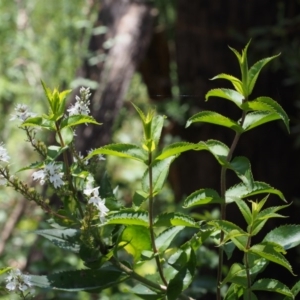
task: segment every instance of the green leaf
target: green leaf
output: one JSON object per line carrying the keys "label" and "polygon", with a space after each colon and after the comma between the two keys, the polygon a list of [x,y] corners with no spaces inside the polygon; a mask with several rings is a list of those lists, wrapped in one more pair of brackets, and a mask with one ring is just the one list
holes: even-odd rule
{"label": "green leaf", "polygon": [[158,144],[161,136],[161,132],[163,127],[165,117],[160,115],[157,115],[153,117],[151,124],[152,139],[153,139],[156,146],[156,148]]}
{"label": "green leaf", "polygon": [[136,295],[143,299],[148,300],[161,300],[165,299],[165,295],[160,292],[152,290],[148,287],[146,287],[140,284],[137,284],[136,286],[131,289],[131,292]]}
{"label": "green leaf", "polygon": [[289,120],[288,116],[281,106],[276,101],[269,97],[259,97],[255,99],[254,100],[245,102],[241,107],[243,109],[247,111],[268,111],[277,114],[279,118],[283,121],[289,133]]}
{"label": "green leaf", "polygon": [[[150,233],[148,229],[148,228],[141,226],[127,226],[123,231],[119,239],[118,244],[130,254],[133,256],[135,262],[139,261],[140,258],[143,250],[150,250],[152,249],[151,244]],[[126,245],[123,247],[121,246]]]}
{"label": "green leaf", "polygon": [[276,55],[271,57],[265,58],[257,62],[249,69],[248,74],[248,88],[249,96],[252,92],[259,74],[262,69],[268,62],[277,57],[281,54],[280,53]]}
{"label": "green leaf", "polygon": [[[152,174],[152,191],[153,195],[157,194],[162,188],[164,184],[168,174],[169,170],[171,164],[177,156],[174,155],[167,158],[163,160],[156,160],[151,164]],[[150,192],[149,171],[149,167],[145,172],[142,178],[142,189],[145,193],[149,193]]]}
{"label": "green leaf", "polygon": [[206,101],[210,98],[208,97],[218,97],[226,99],[231,101],[236,104],[240,109],[242,105],[245,98],[242,94],[236,91],[231,89],[220,88],[218,89],[213,89],[208,92],[205,97]]}
{"label": "green leaf", "polygon": [[230,203],[236,201],[236,199],[241,199],[255,195],[260,194],[274,194],[279,196],[282,200],[286,202],[283,194],[278,190],[263,182],[254,181],[253,184],[253,188],[249,189],[244,183],[240,183],[228,189],[225,194],[226,203]]}
{"label": "green leaf", "polygon": [[215,190],[211,189],[201,189],[194,192],[185,199],[183,207],[186,208],[214,203],[224,203],[224,199],[219,196],[219,195]]}
{"label": "green leaf", "polygon": [[285,250],[298,246],[300,243],[300,225],[284,225],[274,229],[267,234],[264,239],[263,242],[274,242],[282,246]]}
{"label": "green leaf", "polygon": [[158,227],[163,226],[167,227],[176,226],[183,226],[190,227],[199,228],[199,226],[192,218],[187,215],[180,213],[165,213],[157,216],[156,220],[155,218],[154,226]]}
{"label": "green leaf", "polygon": [[[62,137],[62,142],[61,141],[59,136],[57,132],[55,136],[57,143],[58,143],[62,146],[68,145],[73,141],[74,137],[74,133],[72,129],[67,127],[65,127],[60,131],[61,139]],[[62,143],[63,142],[63,145]]]}
{"label": "green leaf", "polygon": [[51,229],[39,230],[35,231],[35,233],[44,237],[51,241],[53,244],[60,248],[71,251],[77,253],[79,252],[80,248],[80,231],[76,229],[69,228],[67,229]]}
{"label": "green leaf", "polygon": [[186,127],[189,127],[191,123],[204,122],[218,125],[232,129],[236,132],[238,133],[242,133],[244,131],[242,127],[236,122],[218,113],[211,111],[203,111],[201,112],[196,114],[191,117],[187,122]]}
{"label": "green leaf", "polygon": [[171,156],[178,155],[185,151],[192,150],[196,149],[198,146],[198,144],[191,143],[185,142],[179,142],[172,144],[164,148],[159,156],[157,156],[155,160],[163,160]]}
{"label": "green leaf", "polygon": [[201,150],[206,150],[210,152],[217,160],[221,166],[223,166],[228,165],[227,158],[229,152],[229,148],[223,143],[219,141],[215,140],[209,140],[205,142],[202,142],[202,141],[198,143],[198,147],[194,150],[200,151]]}
{"label": "green leaf", "polygon": [[[55,159],[65,151],[68,149],[68,146],[62,147],[57,146],[53,145],[47,148],[47,158],[49,158],[49,159],[54,161]],[[41,167],[41,165],[40,165],[38,166],[34,167],[37,168]]]}
{"label": "green leaf", "polygon": [[[231,284],[226,293],[224,300],[237,300],[244,295],[245,290],[244,289],[242,286],[235,284]],[[253,300],[255,300],[254,298]]]}
{"label": "green leaf", "polygon": [[13,268],[11,267],[6,267],[4,268],[0,268],[0,275],[1,275],[11,270]]}
{"label": "green leaf", "polygon": [[161,233],[158,236],[155,241],[156,245],[157,248],[160,253],[165,251],[178,233],[186,227],[182,226],[174,226],[176,227],[172,227],[165,230]]}
{"label": "green leaf", "polygon": [[136,190],[134,195],[132,199],[133,205],[133,206],[138,208],[143,203],[148,199],[148,194],[143,192],[144,191],[138,190]]}
{"label": "green leaf", "polygon": [[245,131],[248,131],[256,127],[275,120],[281,119],[281,117],[276,113],[268,111],[255,111],[247,114],[243,123],[243,127]]}
{"label": "green leaf", "polygon": [[26,127],[30,126],[35,127],[39,127],[48,130],[54,131],[56,130],[55,123],[54,121],[48,120],[42,117],[33,117],[31,118],[27,118],[21,125],[22,127]]}
{"label": "green leaf", "polygon": [[226,277],[223,280],[221,286],[229,282],[237,284],[244,287],[247,287],[247,279],[245,266],[242,265],[238,263],[234,263],[230,268],[229,272],[228,272]]}
{"label": "green leaf", "polygon": [[45,276],[41,276],[31,275],[31,281],[32,285],[42,288],[48,288],[58,290],[73,292],[84,291],[97,290],[101,290],[109,287],[114,286],[130,277],[118,269],[114,268],[110,266],[107,266],[97,270],[88,269],[72,271],[67,271],[53,274]]}
{"label": "green leaf", "polygon": [[278,244],[274,246],[274,243],[266,242],[262,242],[264,243],[257,244],[252,246],[249,250],[249,252],[256,254],[270,261],[278,264],[284,267],[288,270],[294,275],[295,275],[292,270],[292,268],[290,264],[285,258],[282,254],[277,251]]}
{"label": "green leaf", "polygon": [[294,296],[291,290],[284,284],[277,280],[273,279],[269,279],[263,278],[265,279],[260,279],[253,284],[251,288],[252,291],[257,290],[279,293],[292,298],[293,300],[294,298]]}
{"label": "green leaf", "polygon": [[62,120],[60,127],[61,129],[67,127],[73,127],[82,124],[88,124],[88,123],[100,125],[103,123],[98,123],[93,117],[85,115],[73,115],[71,116],[66,118]]}
{"label": "green leaf", "polygon": [[244,200],[236,199],[235,203],[236,203],[243,216],[246,221],[246,222],[249,226],[252,222],[252,214],[250,210],[250,209],[247,204]]}
{"label": "green leaf", "polygon": [[149,225],[148,212],[144,211],[134,211],[130,209],[125,209],[118,212],[109,214],[107,220],[106,224],[111,224],[132,225],[138,225],[146,227],[150,226]]}
{"label": "green leaf", "polygon": [[221,79],[229,80],[233,85],[237,92],[240,92],[238,93],[243,94],[242,82],[237,78],[231,75],[226,74],[222,73],[222,74],[217,75],[210,80]]}
{"label": "green leaf", "polygon": [[229,168],[233,170],[236,174],[243,182],[247,187],[248,189],[252,190],[254,182],[253,181],[253,176],[251,170],[251,165],[249,159],[245,157],[235,157],[230,163],[230,164]]}
{"label": "green leaf", "polygon": [[136,160],[143,162],[147,160],[148,158],[147,152],[145,150],[138,146],[130,144],[123,144],[119,143],[121,144],[111,144],[94,150],[85,158],[89,160],[92,156],[102,154],[107,155],[111,155],[119,157],[128,158]]}
{"label": "green leaf", "polygon": [[[298,281],[293,287],[291,290],[292,294],[293,294],[294,298],[291,299],[295,299],[295,298],[298,294],[300,291],[300,281]],[[286,297],[282,300],[290,300],[291,297]]]}

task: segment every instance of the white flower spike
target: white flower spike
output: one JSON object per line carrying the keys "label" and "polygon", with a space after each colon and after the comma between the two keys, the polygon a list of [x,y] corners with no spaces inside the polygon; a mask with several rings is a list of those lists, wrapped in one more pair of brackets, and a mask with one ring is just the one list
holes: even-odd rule
{"label": "white flower spike", "polygon": [[23,292],[27,290],[31,287],[31,276],[22,274],[22,272],[18,269],[15,269],[11,270],[6,278],[6,283],[7,281],[6,288],[10,291],[16,291],[18,290]]}

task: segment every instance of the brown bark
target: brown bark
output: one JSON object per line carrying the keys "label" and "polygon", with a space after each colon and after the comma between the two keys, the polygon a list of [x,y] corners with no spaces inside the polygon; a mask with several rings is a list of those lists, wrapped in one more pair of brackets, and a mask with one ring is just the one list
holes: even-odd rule
{"label": "brown bark", "polygon": [[[113,124],[120,109],[123,103],[124,97],[134,72],[145,53],[152,33],[152,25],[155,14],[155,10],[144,1],[124,0],[104,0],[100,9],[95,27],[95,33],[99,26],[105,26],[108,31],[104,34],[95,34],[91,37],[89,45],[89,51],[95,56],[103,54],[106,56],[104,62],[99,62],[93,65],[90,64],[91,60],[86,60],[78,75],[98,83],[97,89],[93,91],[92,102],[92,114],[98,122],[104,123],[102,126],[91,126],[83,127],[78,130],[77,147],[82,151],[108,144],[111,140]],[[108,50],[107,45],[110,41],[112,45]],[[79,93],[75,90],[74,95]]]}

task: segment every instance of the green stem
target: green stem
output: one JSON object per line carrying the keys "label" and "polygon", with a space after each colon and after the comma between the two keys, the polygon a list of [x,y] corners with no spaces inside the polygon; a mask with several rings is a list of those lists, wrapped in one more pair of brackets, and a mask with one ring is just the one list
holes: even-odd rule
{"label": "green stem", "polygon": [[154,254],[158,271],[163,282],[166,286],[168,285],[163,273],[163,270],[160,262],[160,258],[156,247],[155,240],[155,236],[153,226],[154,213],[153,212],[153,205],[154,201],[153,194],[153,184],[152,165],[151,167],[152,159],[152,154],[149,149],[148,161],[149,167],[149,228],[151,240],[152,247]]}
{"label": "green stem", "polygon": [[[221,206],[221,220],[226,220],[226,202],[225,198],[226,188],[226,175],[227,167],[223,165],[221,169],[220,184],[221,196],[224,200],[224,202]],[[218,265],[217,282],[217,300],[221,300],[221,287],[222,277],[223,259],[224,255],[223,251],[223,247],[219,247],[219,261]],[[226,158],[226,162],[230,162],[234,151],[237,145],[241,135],[241,133],[236,132],[234,139],[229,150],[228,154]],[[244,122],[246,114],[243,110],[242,117],[240,123],[241,127]],[[221,231],[220,238],[220,243],[222,243],[224,239],[224,233],[225,232]]]}
{"label": "green stem", "polygon": [[[79,201],[76,196],[76,192],[72,182],[71,174],[70,169],[67,153],[64,150],[63,154],[63,158],[65,165],[66,169],[67,177],[68,182],[74,196],[75,201],[77,205],[81,218],[85,217],[84,216],[84,213],[81,206]],[[61,134],[58,122],[55,122],[57,133],[60,141],[61,147],[64,147],[65,145],[62,137]]]}

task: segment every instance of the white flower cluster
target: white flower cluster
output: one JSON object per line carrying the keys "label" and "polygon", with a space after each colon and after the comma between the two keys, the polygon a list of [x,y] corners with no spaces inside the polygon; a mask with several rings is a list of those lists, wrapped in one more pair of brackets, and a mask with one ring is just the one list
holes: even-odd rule
{"label": "white flower cluster", "polygon": [[24,104],[17,104],[17,106],[15,108],[15,114],[11,115],[11,119],[9,120],[15,120],[17,119],[22,121],[22,122],[26,120],[26,119],[30,117],[34,117],[36,115],[28,110],[28,106]]}
{"label": "white flower cluster", "polygon": [[64,183],[62,179],[63,174],[61,171],[61,166],[56,164],[53,162],[46,165],[45,165],[44,169],[42,169],[33,173],[32,176],[34,180],[38,180],[39,179],[42,186],[44,184],[46,180],[49,180],[53,185],[55,189],[56,189],[62,186]]}
{"label": "white flower cluster", "polygon": [[11,270],[6,278],[6,283],[7,281],[6,288],[10,291],[19,291],[23,292],[29,289],[32,285],[31,280],[31,276],[22,274],[22,272],[18,269],[15,269]]}
{"label": "white flower cluster", "polygon": [[68,109],[66,110],[69,112],[69,116],[76,115],[89,115],[90,111],[89,107],[90,103],[90,98],[91,94],[90,92],[90,88],[87,88],[81,87],[79,91],[80,92],[80,96],[75,96],[76,101],[74,105],[73,105]]}
{"label": "white flower cluster", "polygon": [[82,192],[89,198],[88,202],[89,204],[93,204],[98,209],[99,213],[99,218],[101,223],[105,222],[105,218],[109,210],[105,205],[105,199],[101,199],[101,198],[99,195],[99,187],[91,188],[92,187],[88,187]]}
{"label": "white flower cluster", "polygon": [[6,149],[4,147],[2,142],[0,145],[0,164],[1,162],[8,163],[10,158],[8,154]]}

